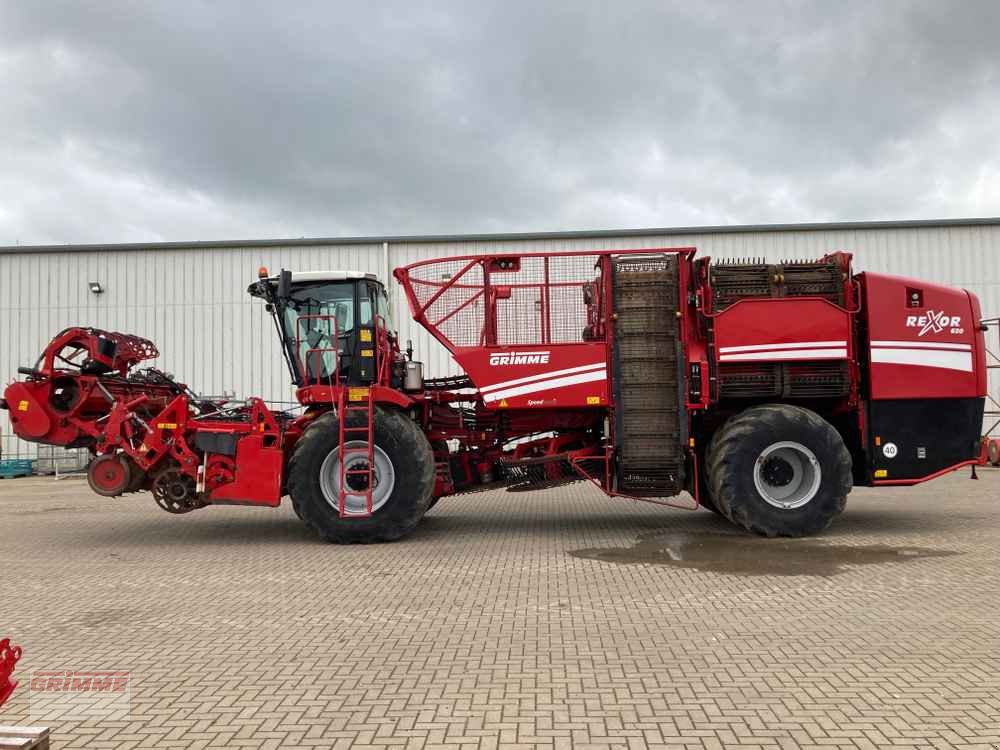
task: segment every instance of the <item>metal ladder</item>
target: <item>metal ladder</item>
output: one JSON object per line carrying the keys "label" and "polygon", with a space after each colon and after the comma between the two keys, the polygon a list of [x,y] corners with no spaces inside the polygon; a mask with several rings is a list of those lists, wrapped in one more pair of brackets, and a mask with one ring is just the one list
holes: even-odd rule
{"label": "metal ladder", "polygon": [[[372,517],[373,511],[374,455],[373,414],[374,408],[372,387],[344,387],[339,390],[337,407],[339,420],[339,455],[340,459],[338,509],[340,518],[363,518]],[[365,510],[361,512],[352,512],[347,509],[347,497],[365,497]],[[365,469],[348,469],[349,456],[365,455],[367,464]],[[362,491],[348,489],[347,481],[351,477],[365,477],[366,490]],[[366,443],[364,448],[352,448],[346,447],[352,435],[363,435]],[[350,414],[364,414],[363,425],[347,426]],[[354,395],[362,396],[359,399],[363,405],[354,405]]]}
{"label": "metal ladder", "polygon": [[[297,362],[304,382],[311,385],[326,385],[336,394],[333,400],[337,412],[339,425],[338,445],[340,461],[338,499],[338,513],[340,518],[367,518],[373,514],[373,485],[374,478],[373,459],[373,396],[371,387],[354,387],[341,384],[339,347],[313,347],[306,350],[304,358],[300,353],[303,342],[307,341],[307,327],[325,321],[330,327],[333,342],[339,342],[339,327],[335,316],[326,314],[301,315],[296,322],[295,350]],[[364,476],[368,482],[365,491],[348,490],[347,479],[353,476]],[[347,469],[349,456],[364,454],[367,459],[367,469]],[[365,497],[365,510],[361,512],[350,512],[347,508],[347,497]],[[366,448],[347,448],[346,444],[352,435],[363,434],[366,441]],[[323,378],[320,374],[323,369],[322,357],[332,353],[335,367]],[[364,426],[347,426],[348,415],[359,412],[364,414]],[[310,374],[309,363],[315,361],[315,375]],[[355,395],[360,396],[361,406],[353,405]]]}
{"label": "metal ladder", "polygon": [[[370,342],[376,357],[376,375],[373,383],[368,386],[344,386],[338,389],[339,445],[340,466],[338,509],[340,518],[367,518],[373,516],[373,494],[375,478],[374,465],[374,433],[373,429],[374,407],[374,385],[384,383],[386,379],[389,357],[384,354],[389,350],[387,325],[381,315],[375,315],[372,320],[374,341]],[[365,497],[365,508],[364,512],[349,512],[346,506],[348,497]],[[348,458],[353,455],[364,455],[366,459],[366,469],[348,469]],[[366,488],[363,492],[348,489],[347,481],[351,477],[364,477]],[[364,435],[365,448],[348,448],[346,444],[352,435]],[[348,426],[349,417],[352,413],[363,414],[363,424],[358,426]],[[339,382],[339,364],[338,360],[337,377]],[[358,400],[363,405],[352,405]]]}
{"label": "metal ladder", "polygon": [[[389,358],[385,353],[389,351],[388,330],[383,317],[376,314],[373,318],[372,341],[366,343],[374,349],[376,360],[376,374],[373,383],[367,386],[356,386],[342,385],[337,391],[337,411],[339,423],[339,454],[340,458],[338,508],[339,518],[367,518],[373,515],[373,494],[375,478],[374,463],[374,385],[387,381]],[[350,512],[347,508],[347,497],[365,497],[365,511]],[[348,469],[349,456],[365,455],[366,469]],[[364,491],[350,490],[347,483],[350,477],[363,477],[366,487]],[[363,435],[365,448],[347,448],[352,435],[357,438]],[[363,424],[348,426],[350,414],[363,414]],[[340,383],[339,357],[338,356],[336,382]]]}

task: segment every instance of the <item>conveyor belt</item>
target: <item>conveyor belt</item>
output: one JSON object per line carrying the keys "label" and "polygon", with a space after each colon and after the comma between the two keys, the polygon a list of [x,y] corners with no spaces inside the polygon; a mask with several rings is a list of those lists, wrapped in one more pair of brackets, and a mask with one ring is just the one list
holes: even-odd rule
{"label": "conveyor belt", "polygon": [[680,395],[681,352],[678,321],[679,287],[677,258],[671,254],[650,257],[613,259],[613,279],[615,352],[614,373],[616,436],[618,452],[618,490],[623,493],[647,496],[670,496],[682,491],[684,462],[683,407]]}

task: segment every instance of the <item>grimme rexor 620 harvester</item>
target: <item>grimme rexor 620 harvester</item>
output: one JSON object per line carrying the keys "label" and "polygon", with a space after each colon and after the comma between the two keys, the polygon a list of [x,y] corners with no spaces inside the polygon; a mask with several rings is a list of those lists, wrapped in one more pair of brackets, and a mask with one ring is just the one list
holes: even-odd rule
{"label": "grimme rexor 620 harvester", "polygon": [[205,400],[160,370],[137,367],[158,354],[152,342],[135,336],[77,327],[61,332],[4,395],[14,431],[25,440],[92,450],[89,479],[94,491],[110,497],[147,489],[164,510],[179,514],[216,503],[276,506],[287,493],[299,518],[330,542],[371,542],[401,538],[439,498],[505,482],[512,489],[537,489],[575,479],[591,482],[609,495],[680,505],[680,492],[754,533],[795,536],[818,533],[840,512],[853,485],[911,485],[977,462],[987,380],[979,301],[968,291],[874,273],[852,274],[850,254],[834,253],[814,262],[724,262],[695,257],[694,247],[467,256],[425,261],[395,270],[414,318],[449,350],[466,375],[426,380],[409,344],[403,352],[389,318],[385,288],[374,276],[348,272],[262,272],[249,289],[272,314],[302,411],[274,411],[258,398],[236,403]]}

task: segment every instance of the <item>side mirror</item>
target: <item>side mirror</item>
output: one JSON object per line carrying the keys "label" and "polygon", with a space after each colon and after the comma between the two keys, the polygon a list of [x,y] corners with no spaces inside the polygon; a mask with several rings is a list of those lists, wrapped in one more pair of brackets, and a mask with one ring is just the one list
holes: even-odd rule
{"label": "side mirror", "polygon": [[290,293],[291,279],[291,272],[282,268],[280,273],[278,283],[276,295],[278,299],[287,299]]}

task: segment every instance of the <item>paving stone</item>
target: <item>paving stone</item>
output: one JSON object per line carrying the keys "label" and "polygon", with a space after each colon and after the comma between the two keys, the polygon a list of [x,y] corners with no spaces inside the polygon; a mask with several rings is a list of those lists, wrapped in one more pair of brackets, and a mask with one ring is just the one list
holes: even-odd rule
{"label": "paving stone", "polygon": [[[128,670],[131,682],[129,715],[109,721],[68,716],[51,722],[55,748],[277,748],[281,747],[600,748],[999,748],[1000,729],[1000,472],[986,470],[972,483],[965,471],[913,489],[856,489],[843,516],[820,538],[793,541],[750,539],[707,511],[687,512],[607,498],[582,483],[535,493],[490,492],[443,499],[410,537],[393,544],[343,547],[319,544],[288,509],[212,507],[181,517],[167,516],[144,494],[114,500],[93,496],[80,480],[18,479],[0,484],[0,631],[24,647],[19,689],[0,715],[2,724],[34,724],[29,678],[35,670]],[[692,564],[688,554],[707,555],[719,564]]]}

